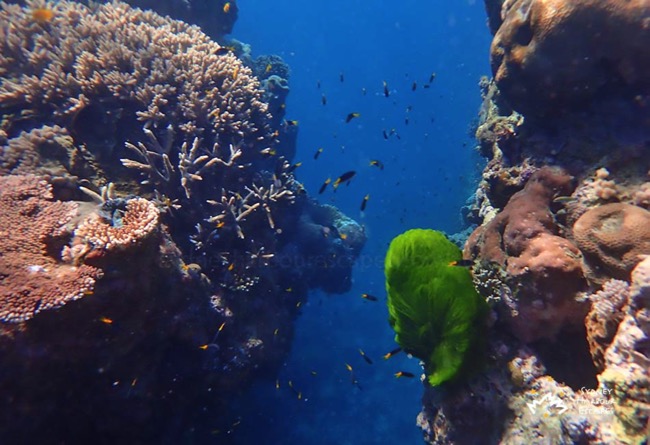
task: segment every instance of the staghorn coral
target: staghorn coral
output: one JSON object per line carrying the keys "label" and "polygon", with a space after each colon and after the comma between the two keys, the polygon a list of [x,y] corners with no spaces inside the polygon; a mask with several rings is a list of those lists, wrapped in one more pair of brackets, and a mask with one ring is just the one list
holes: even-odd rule
{"label": "staghorn coral", "polygon": [[650,92],[650,48],[645,44],[650,38],[650,30],[647,25],[647,18],[650,14],[650,5],[644,1],[610,0],[518,0],[504,2],[501,14],[504,19],[494,37],[491,48],[492,71],[499,88],[514,108],[526,115],[557,115],[563,111],[587,107],[594,101],[614,97],[628,100],[633,106],[642,111],[644,102]]}
{"label": "staghorn coral", "polygon": [[52,201],[51,188],[44,179],[34,176],[1,176],[0,181],[0,236],[2,240],[0,247],[0,322],[22,322],[30,319],[40,312],[59,307],[93,293],[96,280],[102,276],[101,270],[88,265],[73,266],[62,262],[60,257],[62,240],[68,233],[67,225],[77,214],[77,204],[69,202]]}
{"label": "staghorn coral", "polygon": [[505,208],[488,223],[476,229],[467,242],[464,253],[465,257],[476,259],[480,262],[475,268],[475,281],[483,294],[489,299],[498,301],[497,309],[520,340],[527,342],[541,338],[553,338],[565,325],[581,323],[586,310],[585,305],[575,300],[576,295],[584,286],[579,251],[570,241],[562,237],[561,231],[550,208],[551,202],[555,196],[569,194],[572,187],[572,178],[559,168],[545,167],[533,174],[523,189],[511,198]]}
{"label": "staghorn coral", "polygon": [[573,226],[573,238],[583,254],[586,275],[591,282],[598,284],[611,277],[628,281],[630,272],[639,261],[642,254],[650,254],[650,212],[639,207],[622,203],[612,203],[593,208],[582,215]]}

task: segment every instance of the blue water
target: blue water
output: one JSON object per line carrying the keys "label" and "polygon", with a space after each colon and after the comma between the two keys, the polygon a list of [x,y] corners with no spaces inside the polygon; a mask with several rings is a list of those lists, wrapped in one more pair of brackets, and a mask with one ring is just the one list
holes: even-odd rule
{"label": "blue water", "polygon": [[[380,357],[395,346],[387,318],[383,277],[383,255],[392,237],[412,227],[429,227],[452,233],[463,229],[459,210],[474,189],[481,167],[468,131],[481,103],[477,80],[488,73],[489,38],[482,1],[399,1],[336,0],[303,2],[250,0],[241,2],[239,18],[232,36],[251,44],[255,55],[278,54],[292,67],[291,92],[287,105],[287,119],[299,120],[298,152],[295,161],[304,163],[296,172],[311,196],[335,205],[365,225],[369,240],[354,271],[354,284],[349,294],[329,296],[313,291],[297,322],[293,348],[279,375],[280,390],[274,376],[260,381],[233,406],[230,413],[236,425],[230,433],[237,443],[292,444],[415,444],[423,442],[414,421],[420,408],[422,385],[418,379],[396,379],[393,374],[400,370],[421,374],[417,361],[400,354],[386,362]],[[350,185],[319,195],[318,190],[327,177],[335,178],[346,170],[358,171]],[[401,139],[394,136],[385,141],[381,130],[395,128]],[[384,170],[369,166],[370,159],[379,159],[386,165]],[[361,201],[368,192],[371,196],[363,216],[360,211]],[[379,303],[361,299],[362,292],[378,296]],[[352,365],[358,385],[353,385],[345,363]],[[362,348],[375,363],[366,364],[357,349]],[[355,111],[362,115],[346,124],[346,115]],[[429,89],[423,89],[433,71],[437,74]],[[383,80],[389,85],[390,97],[383,96]],[[324,149],[318,160],[312,158],[318,147]],[[321,95],[326,94],[327,104],[321,104]]]}

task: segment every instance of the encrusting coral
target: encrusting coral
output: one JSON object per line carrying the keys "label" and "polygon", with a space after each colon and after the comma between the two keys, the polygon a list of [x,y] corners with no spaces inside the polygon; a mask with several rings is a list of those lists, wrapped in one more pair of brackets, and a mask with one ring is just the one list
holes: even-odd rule
{"label": "encrusting coral", "polygon": [[64,263],[60,257],[65,238],[69,231],[66,226],[77,214],[77,203],[53,201],[51,188],[44,179],[34,176],[0,176],[0,278],[0,322],[22,322],[30,319],[40,312],[55,308],[93,293],[96,281],[103,275],[101,270],[85,264],[76,266]]}

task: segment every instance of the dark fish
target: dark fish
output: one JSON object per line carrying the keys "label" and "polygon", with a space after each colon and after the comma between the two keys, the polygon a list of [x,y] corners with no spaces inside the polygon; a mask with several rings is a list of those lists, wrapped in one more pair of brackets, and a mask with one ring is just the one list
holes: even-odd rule
{"label": "dark fish", "polygon": [[321,88],[321,84],[320,80],[317,80],[317,88],[319,89]]}
{"label": "dark fish", "polygon": [[433,81],[436,77],[436,73],[435,72],[431,72],[433,73],[431,74],[429,80],[429,84],[433,82]]}
{"label": "dark fish", "polygon": [[320,188],[318,193],[321,194],[324,192],[327,186],[331,181],[331,178],[328,178],[322,185]]}
{"label": "dark fish", "polygon": [[382,130],[383,135],[384,139],[388,140],[389,137],[386,131],[387,130]]}
{"label": "dark fish", "polygon": [[384,360],[388,360],[388,359],[402,351],[402,347],[398,347],[385,354],[383,357]]}
{"label": "dark fish", "polygon": [[390,92],[388,88],[387,82],[385,81],[383,81],[383,89],[385,98],[390,96]]}
{"label": "dark fish", "polygon": [[425,84],[424,86],[423,84],[423,88],[428,89],[430,88],[430,85],[429,84]]}
{"label": "dark fish", "polygon": [[380,160],[376,160],[375,158],[375,160],[371,160],[369,164],[371,166],[375,166],[379,168],[380,170],[384,170],[384,165]]}
{"label": "dark fish", "polygon": [[408,105],[406,109],[406,112],[408,113],[413,110],[411,109],[414,108],[410,105]]}
{"label": "dark fish", "polygon": [[333,188],[336,189],[340,184],[345,183],[349,183],[350,180],[356,175],[356,171],[347,171],[337,178],[333,184]]}
{"label": "dark fish", "polygon": [[409,123],[409,118],[407,118],[409,117],[405,118],[405,125],[408,125]]}
{"label": "dark fish", "polygon": [[412,378],[416,376],[412,373],[405,371],[398,371],[398,372],[394,374],[396,378],[403,378],[401,377]]}
{"label": "dark fish", "polygon": [[222,46],[216,50],[216,55],[223,55],[227,54],[230,50],[228,47]]}
{"label": "dark fish", "polygon": [[411,87],[411,90],[414,91],[416,91],[417,87],[417,83],[415,82],[414,81]]}
{"label": "dark fish", "polygon": [[[365,293],[364,292],[361,296],[362,298],[370,301],[377,302],[378,300],[378,298],[372,295]],[[367,196],[369,196],[368,194]]]}
{"label": "dark fish", "polygon": [[318,149],[314,155],[314,158],[315,160],[318,159],[318,158],[323,151],[323,147],[319,148]]}
{"label": "dark fish", "polygon": [[352,119],[360,117],[360,113],[357,112],[353,112],[348,114],[345,120],[346,123],[349,123]]}
{"label": "dark fish", "polygon": [[474,265],[475,261],[470,259],[463,259],[459,260],[453,261],[449,263],[449,266],[468,267],[470,267]]}
{"label": "dark fish", "polygon": [[301,163],[303,162],[298,162],[288,167],[286,171],[288,172],[286,173],[290,173],[294,171],[303,164]]}
{"label": "dark fish", "polygon": [[344,82],[344,76],[343,72],[340,72],[339,76],[340,82]]}
{"label": "dark fish", "polygon": [[322,104],[322,105],[326,105],[327,103],[327,99],[325,95],[326,94],[322,94],[321,100]]}
{"label": "dark fish", "polygon": [[359,352],[363,359],[370,365],[374,364],[373,363],[373,362],[366,354],[362,349],[359,349]]}
{"label": "dark fish", "polygon": [[296,126],[298,125],[298,121],[296,120],[287,120],[285,122],[287,126]]}
{"label": "dark fish", "polygon": [[370,197],[370,196],[368,193],[363,199],[361,204],[360,209],[361,212],[365,211],[367,203]]}

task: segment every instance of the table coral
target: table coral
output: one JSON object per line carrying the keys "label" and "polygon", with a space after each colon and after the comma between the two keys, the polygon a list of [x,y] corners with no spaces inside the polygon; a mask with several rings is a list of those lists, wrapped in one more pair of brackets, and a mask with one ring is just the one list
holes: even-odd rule
{"label": "table coral", "polygon": [[597,284],[611,277],[623,280],[629,280],[631,271],[640,260],[639,255],[650,254],[650,212],[637,206],[623,203],[612,203],[593,208],[582,215],[573,226],[573,236],[584,257],[585,272],[590,281]]}
{"label": "table coral", "polygon": [[75,203],[52,200],[51,188],[46,181],[35,176],[1,176],[0,181],[0,256],[0,322],[22,322],[30,319],[40,312],[58,307],[93,293],[96,280],[102,276],[101,270],[87,265],[72,266],[61,261],[60,256],[63,244],[62,240],[68,233],[66,226],[76,215],[77,207]]}
{"label": "table coral", "polygon": [[[504,209],[486,225],[480,227],[471,235],[465,248],[465,256],[479,260],[479,265],[475,269],[475,275],[485,295],[499,300],[498,310],[511,326],[516,335],[523,341],[531,341],[542,337],[553,338],[566,324],[580,324],[586,310],[585,305],[575,301],[576,294],[585,286],[580,261],[580,253],[574,244],[564,238],[550,208],[553,197],[570,194],[572,187],[572,178],[560,168],[544,167],[530,177],[523,190],[513,195]],[[487,288],[483,279],[490,275],[495,282],[501,282],[500,286],[494,283]]]}
{"label": "table coral", "polygon": [[646,43],[650,38],[650,29],[647,25],[647,18],[650,14],[650,5],[645,0],[519,0],[505,2],[502,11],[503,22],[496,33],[491,48],[491,61],[493,73],[499,88],[514,108],[526,115],[557,114],[568,109],[584,108],[596,99],[617,97],[626,99],[632,103],[650,93],[650,47]]}

